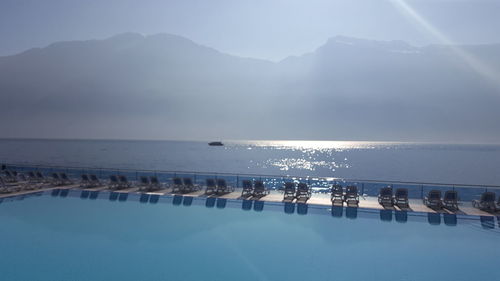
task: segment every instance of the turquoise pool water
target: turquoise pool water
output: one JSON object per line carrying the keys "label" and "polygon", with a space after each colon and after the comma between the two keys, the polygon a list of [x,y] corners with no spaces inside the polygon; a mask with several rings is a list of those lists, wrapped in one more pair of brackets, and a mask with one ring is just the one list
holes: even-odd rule
{"label": "turquoise pool water", "polygon": [[72,190],[67,193],[63,191],[49,192],[35,196],[7,198],[0,203],[0,268],[1,280],[259,280],[500,280],[498,269],[500,258],[500,232],[497,218],[433,215],[414,213],[399,213],[357,209],[333,209],[325,207],[244,201],[165,196],[157,197],[111,194],[106,192],[92,193]]}

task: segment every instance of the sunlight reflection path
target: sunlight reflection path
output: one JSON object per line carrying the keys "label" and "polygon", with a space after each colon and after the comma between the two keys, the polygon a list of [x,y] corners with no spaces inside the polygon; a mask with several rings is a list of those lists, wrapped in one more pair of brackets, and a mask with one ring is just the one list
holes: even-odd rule
{"label": "sunlight reflection path", "polygon": [[441,32],[404,0],[391,0],[395,7],[403,13],[409,16],[409,18],[425,29],[430,34],[443,44],[447,45],[454,54],[472,68],[475,72],[493,82],[495,86],[500,88],[500,72],[485,63],[459,46],[456,46],[454,42],[448,38]]}

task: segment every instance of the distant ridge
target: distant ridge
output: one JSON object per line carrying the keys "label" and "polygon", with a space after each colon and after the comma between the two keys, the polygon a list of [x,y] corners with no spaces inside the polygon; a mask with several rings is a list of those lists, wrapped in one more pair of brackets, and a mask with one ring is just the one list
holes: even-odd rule
{"label": "distant ridge", "polygon": [[[310,53],[285,59],[279,62],[233,56],[199,44],[181,36],[166,34],[144,36],[136,33],[124,33],[102,40],[60,42],[11,56],[0,57],[0,119],[13,121],[0,123],[0,137],[80,138],[106,138],[207,139],[384,139],[422,141],[500,142],[500,98],[499,89],[450,49],[457,46],[438,46],[414,47],[402,41],[377,41],[338,36],[330,38],[326,43]],[[458,46],[479,61],[487,63],[492,69],[500,70],[500,44]]]}

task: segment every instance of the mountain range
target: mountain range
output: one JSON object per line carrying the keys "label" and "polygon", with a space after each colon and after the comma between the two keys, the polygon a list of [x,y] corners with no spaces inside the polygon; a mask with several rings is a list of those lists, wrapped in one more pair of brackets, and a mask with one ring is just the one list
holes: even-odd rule
{"label": "mountain range", "polygon": [[439,45],[416,47],[401,41],[376,41],[339,36],[331,38],[323,45],[308,54],[290,57],[278,62],[233,56],[199,44],[180,36],[165,34],[146,36],[133,33],[125,33],[102,40],[59,42],[43,48],[35,48],[16,55],[0,57],[0,137],[161,139],[309,139],[471,142],[500,142],[500,78],[486,77],[460,55],[464,53],[494,70],[500,70],[500,44],[459,46]]}

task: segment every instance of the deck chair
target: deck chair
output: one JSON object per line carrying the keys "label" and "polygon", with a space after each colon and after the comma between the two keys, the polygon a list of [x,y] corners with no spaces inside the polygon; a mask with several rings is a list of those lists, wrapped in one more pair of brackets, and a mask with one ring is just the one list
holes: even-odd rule
{"label": "deck chair", "polygon": [[472,201],[473,207],[483,210],[488,211],[496,211],[497,209],[495,201],[497,195],[493,192],[484,192],[481,196],[480,200],[474,200]]}
{"label": "deck chair", "polygon": [[80,187],[90,187],[91,185],[89,177],[87,174],[81,174]]}
{"label": "deck chair", "polygon": [[35,173],[36,177],[39,183],[47,183],[50,181],[47,178],[46,179],[42,172],[38,171],[36,172]]}
{"label": "deck chair", "polygon": [[125,175],[120,175],[118,176],[119,184],[119,188],[122,189],[131,187],[131,183],[130,183]]}
{"label": "deck chair", "polygon": [[384,187],[379,190],[378,200],[379,204],[384,205],[382,206],[388,205],[392,206],[393,204],[393,192],[392,187]]}
{"label": "deck chair", "polygon": [[253,190],[252,181],[250,180],[242,180],[242,190],[241,197],[243,198],[247,198],[253,195]]}
{"label": "deck chair", "polygon": [[110,175],[109,178],[109,183],[108,185],[110,189],[115,189],[119,188],[119,181],[117,176],[115,175]]}
{"label": "deck chair", "polygon": [[172,193],[176,193],[183,192],[184,188],[184,186],[182,182],[182,179],[178,177],[174,177],[172,180],[173,182],[172,189]]}
{"label": "deck chair", "polygon": [[357,205],[359,204],[359,196],[357,186],[353,185],[346,187],[346,193],[344,197],[344,201],[346,202],[348,206],[354,203]]}
{"label": "deck chair", "polygon": [[73,181],[68,177],[66,173],[62,172],[60,173],[59,174],[60,179],[62,183],[62,184],[67,185],[73,184]]}
{"label": "deck chair", "polygon": [[344,199],[344,193],[342,185],[338,184],[334,184],[332,187],[331,192],[331,202],[334,204],[338,202],[341,203],[343,203]]}
{"label": "deck chair", "polygon": [[150,190],[158,190],[162,188],[162,184],[161,184],[156,176],[150,176]]}
{"label": "deck chair", "polygon": [[16,177],[14,173],[8,170],[5,170],[4,173],[5,177],[4,178],[4,182],[11,183],[13,183],[17,181]]}
{"label": "deck chair", "polygon": [[29,183],[34,184],[39,183],[39,181],[35,174],[35,172],[31,171],[30,170],[27,174],[27,178]]}
{"label": "deck chair", "polygon": [[284,196],[283,201],[287,201],[290,202],[294,200],[295,199],[296,191],[296,186],[294,182],[286,182],[284,186]]}
{"label": "deck chair", "polygon": [[235,190],[231,188],[233,187],[228,186],[225,179],[217,179],[217,187],[216,192],[217,194],[221,194],[228,193],[233,191]]}
{"label": "deck chair", "polygon": [[458,195],[457,191],[451,190],[449,190],[445,192],[443,199],[443,204],[446,208],[456,210],[458,209]]}
{"label": "deck chair", "polygon": [[253,197],[261,198],[262,197],[269,194],[270,192],[265,186],[262,180],[257,180],[255,181],[254,182]]}
{"label": "deck chair", "polygon": [[21,190],[22,189],[18,186],[9,186],[7,182],[6,182],[4,178],[0,177],[0,193],[6,193],[17,192]]}
{"label": "deck chair", "polygon": [[217,188],[216,182],[215,179],[209,178],[207,179],[206,180],[206,185],[205,194],[212,194],[216,192]]}
{"label": "deck chair", "polygon": [[191,192],[199,190],[197,185],[194,184],[192,178],[186,177],[187,178],[183,178],[183,184],[184,192]]}
{"label": "deck chair", "polygon": [[304,203],[311,197],[311,191],[309,187],[306,183],[299,183],[297,186],[296,196],[297,200],[297,202]]}
{"label": "deck chair", "polygon": [[60,178],[58,173],[51,173],[51,183],[56,186],[63,185],[63,181]]}
{"label": "deck chair", "polygon": [[425,198],[424,196],[423,202],[425,205],[431,208],[441,208],[443,207],[443,203],[441,197],[441,191],[439,190],[431,190]]}
{"label": "deck chair", "polygon": [[90,186],[88,187],[97,187],[102,186],[102,184],[99,179],[95,174],[90,174],[89,176],[90,182]]}
{"label": "deck chair", "polygon": [[149,190],[150,188],[150,181],[148,177],[146,176],[140,176],[139,181],[139,189],[142,190]]}
{"label": "deck chair", "polygon": [[394,195],[393,204],[396,205],[401,208],[401,207],[408,208],[409,206],[408,189],[406,188],[397,188]]}

